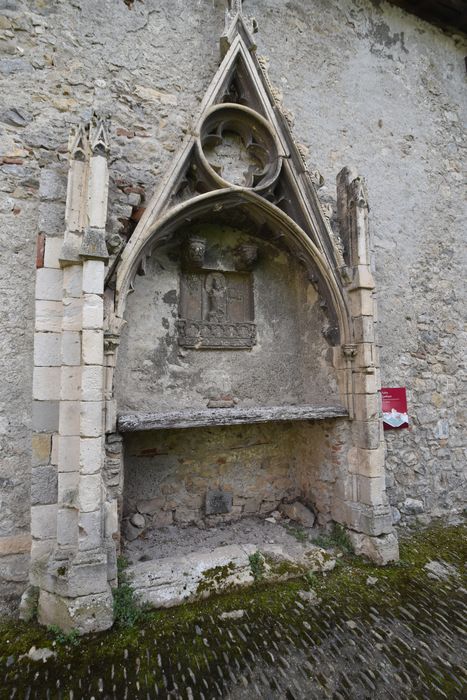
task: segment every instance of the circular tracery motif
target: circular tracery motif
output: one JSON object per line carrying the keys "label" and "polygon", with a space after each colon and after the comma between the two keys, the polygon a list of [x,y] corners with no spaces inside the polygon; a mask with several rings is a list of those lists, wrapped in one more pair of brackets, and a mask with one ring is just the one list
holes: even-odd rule
{"label": "circular tracery motif", "polygon": [[212,108],[204,120],[200,134],[200,156],[206,171],[217,187],[228,187],[233,185],[262,191],[272,184],[279,174],[281,164],[274,135],[266,120],[253,110],[236,104],[223,104]]}

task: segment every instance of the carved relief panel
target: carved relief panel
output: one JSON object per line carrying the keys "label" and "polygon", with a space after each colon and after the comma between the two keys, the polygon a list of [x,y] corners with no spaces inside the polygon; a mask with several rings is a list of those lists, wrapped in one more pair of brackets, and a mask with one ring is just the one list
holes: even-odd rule
{"label": "carved relief panel", "polygon": [[256,326],[254,322],[253,281],[251,272],[228,272],[216,270],[202,270],[182,273],[180,285],[180,302],[178,326],[178,341],[181,346],[196,349],[233,349],[250,348],[256,343]]}

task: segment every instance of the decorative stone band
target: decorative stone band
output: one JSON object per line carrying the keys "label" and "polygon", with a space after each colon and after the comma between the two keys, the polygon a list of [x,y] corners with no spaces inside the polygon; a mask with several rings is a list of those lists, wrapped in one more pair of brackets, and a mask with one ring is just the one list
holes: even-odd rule
{"label": "decorative stone band", "polygon": [[180,319],[177,322],[179,346],[196,349],[202,348],[217,349],[231,349],[252,348],[256,343],[256,324],[251,322],[227,322],[221,323],[209,321]]}

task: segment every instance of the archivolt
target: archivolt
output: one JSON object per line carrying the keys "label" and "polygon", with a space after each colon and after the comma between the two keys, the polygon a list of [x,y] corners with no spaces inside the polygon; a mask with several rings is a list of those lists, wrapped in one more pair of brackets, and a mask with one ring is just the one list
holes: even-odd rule
{"label": "archivolt", "polygon": [[348,307],[335,270],[331,269],[325,258],[303,230],[288,216],[275,205],[248,189],[235,187],[218,190],[201,195],[173,207],[152,224],[135,231],[127,247],[117,268],[115,315],[123,319],[127,294],[132,290],[132,284],[143,259],[149,256],[155,248],[169,241],[179,228],[195,224],[198,220],[215,221],[222,217],[224,220],[232,212],[229,218],[230,224],[236,226],[236,219],[248,218],[254,225],[249,227],[249,234],[261,236],[263,240],[268,238],[268,232],[272,244],[280,240],[310,271],[310,278],[318,287],[329,315],[335,319],[337,327],[332,343],[334,345],[351,342]]}

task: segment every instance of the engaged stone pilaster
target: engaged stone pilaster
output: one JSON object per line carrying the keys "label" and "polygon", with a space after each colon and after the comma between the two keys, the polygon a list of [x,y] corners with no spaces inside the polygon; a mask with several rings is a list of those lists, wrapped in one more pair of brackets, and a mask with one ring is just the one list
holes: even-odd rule
{"label": "engaged stone pilaster", "polygon": [[55,624],[64,629],[77,628],[81,633],[108,628],[112,623],[112,598],[108,580],[108,554],[104,539],[104,488],[102,476],[104,460],[104,326],[103,299],[106,261],[108,257],[105,245],[105,226],[107,214],[108,176],[107,161],[108,141],[103,120],[94,120],[90,125],[79,127],[72,138],[66,210],[66,229],[62,246],[59,254],[63,287],[56,295],[62,311],[57,341],[60,346],[60,360],[54,384],[59,398],[58,442],[58,494],[55,516],[52,520],[56,534],[55,548],[47,564],[38,577],[39,593],[38,619],[45,624]]}
{"label": "engaged stone pilaster", "polygon": [[379,360],[375,339],[376,309],[374,295],[375,284],[371,270],[370,241],[368,223],[368,204],[364,180],[347,167],[339,173],[337,181],[338,214],[344,247],[344,256],[349,283],[347,287],[350,309],[354,343],[341,347],[347,365],[351,370],[348,389],[349,408],[352,418],[352,444],[348,451],[348,471],[337,487],[333,507],[333,518],[347,525],[353,543],[357,552],[365,554],[378,563],[383,564],[398,558],[397,538],[393,532],[391,512],[386,495],[384,461],[384,447],[380,405],[380,381]]}

